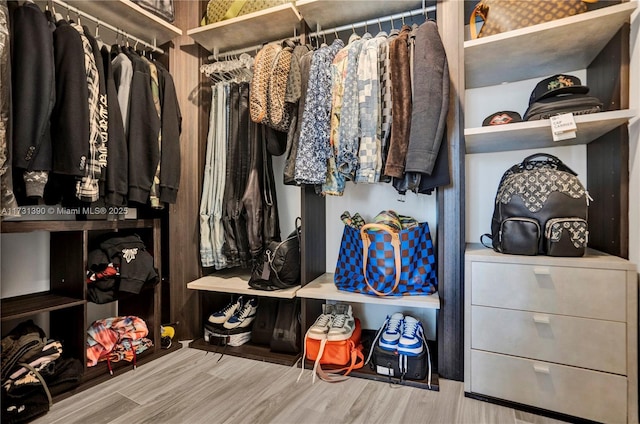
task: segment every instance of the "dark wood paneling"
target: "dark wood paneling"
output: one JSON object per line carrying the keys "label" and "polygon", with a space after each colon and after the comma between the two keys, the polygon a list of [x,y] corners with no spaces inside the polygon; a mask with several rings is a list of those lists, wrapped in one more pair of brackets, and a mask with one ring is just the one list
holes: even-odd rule
{"label": "dark wood paneling", "polygon": [[56,295],[50,292],[42,292],[2,299],[1,320],[5,321],[24,318],[31,316],[37,313],[52,311],[67,308],[74,306],[83,305],[87,302],[80,298],[74,298]]}
{"label": "dark wood paneling", "polygon": [[150,219],[140,219],[136,220],[109,221],[103,220],[77,221],[1,221],[1,233],[22,233],[38,231],[64,232],[90,230],[114,230],[121,229],[152,228],[154,220]]}
{"label": "dark wood paneling", "polygon": [[447,140],[449,144],[450,168],[452,184],[442,189],[438,189],[438,227],[437,234],[439,294],[441,301],[437,325],[438,355],[438,373],[443,378],[462,381],[464,376],[464,311],[463,307],[464,291],[464,274],[465,220],[464,208],[465,192],[465,156],[462,100],[464,96],[464,65],[463,61],[464,21],[464,3],[456,0],[438,1],[437,16],[440,33],[447,54],[451,81],[449,113],[447,121]]}
{"label": "dark wood paneling", "polygon": [[84,298],[86,261],[85,234],[82,230],[72,232],[52,232],[50,235],[50,286],[51,292],[60,295],[80,299]]}
{"label": "dark wood paneling", "polygon": [[[624,125],[608,133],[587,145],[587,189],[594,200],[589,207],[589,243],[590,247],[624,258],[628,257],[629,243],[628,239],[629,223],[628,213],[629,197],[628,189],[629,167],[629,143],[627,126]],[[590,88],[590,95],[596,96],[603,102],[605,110],[615,110],[628,108],[629,78],[629,58],[628,54],[629,36],[629,26],[625,25],[598,55],[587,69],[587,83]]]}
{"label": "dark wood paneling", "polygon": [[60,341],[63,347],[63,355],[66,357],[71,357],[79,359],[82,363],[86,363],[85,353],[86,349],[85,336],[87,327],[85,324],[85,301],[80,305],[52,311],[50,315],[50,329],[48,337]]}
{"label": "dark wood paneling", "polygon": [[325,199],[316,194],[313,186],[303,186],[301,196],[302,238],[302,243],[301,250],[303,253],[301,273],[301,281],[303,286],[326,272],[326,214]]}
{"label": "dark wood paneling", "polygon": [[[202,126],[207,126],[206,119],[202,120],[203,114],[200,93],[202,86],[199,71],[201,59],[206,53],[186,34],[175,39],[169,53],[172,75],[174,75],[177,94],[183,118],[180,142],[181,146],[181,178],[177,201],[169,210],[169,277],[171,305],[170,321],[180,323],[176,327],[177,339],[192,339],[199,332],[199,305],[197,299],[197,292],[187,289],[187,283],[198,278],[200,274],[199,249],[199,206],[204,142]],[[177,1],[175,5],[175,25],[185,31],[198,26],[203,2],[193,1]]]}

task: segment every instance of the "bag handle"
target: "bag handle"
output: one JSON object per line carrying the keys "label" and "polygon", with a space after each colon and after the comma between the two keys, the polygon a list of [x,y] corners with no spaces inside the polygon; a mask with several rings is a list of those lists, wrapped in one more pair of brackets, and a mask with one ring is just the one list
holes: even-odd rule
{"label": "bag handle", "polygon": [[[387,296],[394,292],[400,283],[401,266],[400,251],[400,241],[398,233],[388,226],[383,224],[369,223],[362,226],[360,230],[360,235],[363,242],[363,273],[366,285],[372,292],[379,296]],[[368,259],[368,252],[371,242],[367,233],[365,231],[369,229],[380,230],[389,233],[391,236],[391,243],[394,250],[394,255],[395,259],[394,263],[395,267],[395,283],[391,290],[387,292],[381,292],[373,288],[371,284],[369,283],[366,272]]]}
{"label": "bag handle", "polygon": [[569,172],[577,177],[577,173],[571,169],[565,164],[557,157],[553,155],[545,153],[540,152],[528,156],[521,162],[520,167],[522,167],[528,163],[534,162],[534,159],[538,158],[542,158],[556,166],[558,169]]}
{"label": "bag handle", "polygon": [[238,16],[239,15],[247,0],[234,0],[225,14],[223,18],[223,20],[234,18]]}
{"label": "bag handle", "polygon": [[480,17],[481,20],[486,22],[487,17],[486,12],[488,11],[488,7],[483,3],[479,2],[473,10],[470,19],[469,23],[470,27],[470,33],[471,39],[477,39],[479,34],[477,30],[476,21],[477,17]]}
{"label": "bag handle", "polygon": [[[316,372],[320,379],[327,382],[339,382],[349,379],[348,375],[355,369],[359,369],[363,367],[365,362],[362,350],[357,348],[352,342],[349,343],[350,349],[350,365],[339,369],[332,369],[330,373],[328,373],[323,369],[321,365],[318,365]],[[336,374],[343,372],[345,374]]]}

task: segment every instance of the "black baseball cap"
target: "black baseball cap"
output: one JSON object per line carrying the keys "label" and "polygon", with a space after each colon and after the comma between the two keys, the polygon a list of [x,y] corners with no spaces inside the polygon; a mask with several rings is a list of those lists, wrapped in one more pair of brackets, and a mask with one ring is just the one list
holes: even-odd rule
{"label": "black baseball cap", "polygon": [[521,114],[513,111],[501,111],[493,114],[489,116],[483,120],[482,126],[489,126],[502,125],[511,123],[522,122]]}
{"label": "black baseball cap", "polygon": [[589,92],[589,88],[583,85],[578,77],[572,75],[562,74],[558,74],[540,81],[530,95],[529,105],[540,100],[550,97],[563,94],[585,94]]}

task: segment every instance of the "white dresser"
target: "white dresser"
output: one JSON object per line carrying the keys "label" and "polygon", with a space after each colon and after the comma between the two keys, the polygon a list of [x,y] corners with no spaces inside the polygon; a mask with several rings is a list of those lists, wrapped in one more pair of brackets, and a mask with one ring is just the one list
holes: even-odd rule
{"label": "white dresser", "polygon": [[500,254],[478,244],[468,244],[465,255],[465,392],[518,403],[573,416],[606,423],[638,422],[637,371],[637,289],[638,279],[635,265],[626,260],[591,250],[583,258],[557,258],[545,256],[521,256]]}

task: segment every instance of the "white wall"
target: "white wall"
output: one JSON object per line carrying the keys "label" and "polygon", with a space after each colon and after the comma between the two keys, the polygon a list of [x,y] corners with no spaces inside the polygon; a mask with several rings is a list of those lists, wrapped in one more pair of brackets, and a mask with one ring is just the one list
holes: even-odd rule
{"label": "white wall", "polygon": [[[492,232],[490,228],[495,196],[499,182],[504,172],[513,165],[520,162],[527,156],[540,151],[552,154],[560,158],[563,162],[577,173],[581,181],[586,185],[586,145],[558,147],[550,149],[524,150],[494,153],[472,154],[466,155],[466,242],[478,243],[481,235]],[[469,128],[482,126],[482,121],[494,112],[510,110],[518,112],[523,117],[528,106],[529,96],[541,78],[536,78],[512,83],[466,90],[465,97],[465,126]],[[577,76],[587,86],[586,70],[565,70],[561,72]]]}
{"label": "white wall", "polygon": [[[326,272],[334,273],[344,226],[340,218],[343,211],[349,211],[352,215],[358,211],[366,221],[371,221],[380,211],[392,209],[403,215],[412,216],[422,222],[428,222],[432,237],[435,243],[436,223],[436,202],[435,195],[419,195],[412,193],[407,193],[402,200],[391,184],[355,184],[348,182],[343,196],[326,196],[326,225],[327,231]],[[360,318],[364,328],[375,329],[381,326],[386,316],[396,312],[401,312],[406,315],[412,315],[423,322],[427,339],[434,340],[436,335],[436,311],[432,309],[408,308],[399,308],[391,306],[358,304],[354,306],[354,314]]]}

